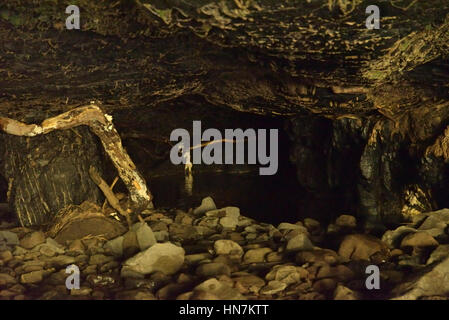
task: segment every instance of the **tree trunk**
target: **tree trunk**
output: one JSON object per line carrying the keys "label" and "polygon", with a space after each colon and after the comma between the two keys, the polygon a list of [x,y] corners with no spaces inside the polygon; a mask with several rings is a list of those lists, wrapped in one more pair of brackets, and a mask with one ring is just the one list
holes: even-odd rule
{"label": "tree trunk", "polygon": [[52,132],[48,134],[34,137],[22,137],[4,134],[0,134],[0,153],[5,155],[4,162],[0,164],[0,171],[9,183],[9,196],[8,201],[11,209],[16,213],[21,225],[26,226],[42,225],[50,221],[59,210],[70,204],[79,204],[87,200],[98,203],[103,199],[101,192],[89,176],[89,167],[94,166],[100,171],[103,165],[97,137],[92,134],[87,127],[80,127],[69,130],[64,130]]}

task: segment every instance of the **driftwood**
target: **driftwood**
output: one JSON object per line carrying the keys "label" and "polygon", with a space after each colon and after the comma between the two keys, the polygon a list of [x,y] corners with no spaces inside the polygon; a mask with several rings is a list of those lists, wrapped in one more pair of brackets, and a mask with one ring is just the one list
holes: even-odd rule
{"label": "driftwood", "polygon": [[[88,126],[99,138],[106,152],[117,170],[120,177],[129,191],[130,192],[131,206],[130,210],[137,213],[152,205],[152,196],[146,185],[145,181],[122,145],[121,140],[112,122],[112,117],[106,114],[96,105],[93,104],[76,108],[54,117],[44,120],[40,125],[34,124],[28,124],[8,118],[0,117],[0,131],[13,135],[31,137],[49,133],[55,130],[68,129],[82,125]],[[122,213],[126,212],[122,209]]]}
{"label": "driftwood", "polygon": [[111,207],[118,211],[121,215],[125,217],[129,227],[130,227],[132,223],[131,220],[129,212],[128,212],[122,208],[118,199],[115,195],[111,188],[101,177],[95,168],[91,166],[89,170],[89,173],[92,179],[102,191],[104,194]]}

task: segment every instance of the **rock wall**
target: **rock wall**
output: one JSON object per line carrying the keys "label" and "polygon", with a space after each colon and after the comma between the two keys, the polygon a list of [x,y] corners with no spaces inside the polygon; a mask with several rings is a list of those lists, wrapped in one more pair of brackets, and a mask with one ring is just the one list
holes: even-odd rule
{"label": "rock wall", "polygon": [[70,204],[80,204],[86,200],[98,203],[102,198],[101,193],[89,176],[89,165],[102,169],[103,163],[97,140],[87,128],[79,128],[51,133],[47,135],[29,138],[6,135],[0,135],[0,153],[6,156],[0,162],[0,172],[12,184],[10,197],[8,201],[11,209],[15,212],[20,222],[24,226],[42,225],[49,222],[59,210]]}
{"label": "rock wall", "polygon": [[[291,159],[297,166],[297,177],[302,186],[313,192],[325,194],[333,193],[342,198],[342,209],[364,216],[371,222],[397,223],[407,219],[416,214],[449,205],[445,196],[448,185],[448,167],[443,156],[431,152],[438,136],[442,134],[441,124],[432,126],[432,117],[444,118],[448,116],[444,113],[437,114],[434,109],[425,113],[411,112],[399,122],[377,117],[328,119],[321,117],[300,117],[290,120],[288,124],[291,139],[294,145],[291,151]],[[353,204],[346,207],[344,203]]]}

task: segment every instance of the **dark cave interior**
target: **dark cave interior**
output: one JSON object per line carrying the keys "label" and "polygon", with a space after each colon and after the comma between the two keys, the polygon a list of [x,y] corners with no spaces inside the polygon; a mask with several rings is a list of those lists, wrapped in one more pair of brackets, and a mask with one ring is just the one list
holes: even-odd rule
{"label": "dark cave interior", "polygon": [[[74,1],[81,11],[70,18],[82,20],[79,28],[68,28],[67,2],[12,0],[0,4],[0,299],[235,299],[337,300],[449,298],[449,167],[449,2],[445,0],[378,0],[380,28],[369,28],[366,8],[373,5],[371,0],[160,0]],[[174,129],[185,129],[192,137],[194,121],[201,121],[202,132],[207,129],[278,130],[278,172],[274,175],[260,176],[260,164],[173,164],[170,154],[178,142],[169,140]],[[68,288],[64,268],[75,264],[81,272],[81,288]],[[368,286],[367,269],[377,266],[381,291]],[[232,138],[221,145],[238,146]],[[180,153],[188,159],[195,152]],[[252,141],[244,141],[246,152]]]}

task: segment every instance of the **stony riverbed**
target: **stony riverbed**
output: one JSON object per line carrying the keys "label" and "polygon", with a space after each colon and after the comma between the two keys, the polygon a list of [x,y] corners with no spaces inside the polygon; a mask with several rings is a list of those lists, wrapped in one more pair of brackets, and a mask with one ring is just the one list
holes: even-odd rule
{"label": "stony riverbed", "polygon": [[[309,218],[293,223],[282,223],[277,226],[258,222],[242,215],[236,206],[217,209],[211,197],[203,199],[201,206],[187,212],[180,210],[155,210],[122,236],[110,240],[97,236],[59,243],[42,232],[25,228],[12,228],[0,230],[0,299],[199,299],[293,299],[310,300],[333,299],[351,300],[358,299],[447,299],[449,295],[449,282],[445,281],[449,275],[448,209],[416,215],[412,223],[385,232],[381,238],[365,234],[359,229],[355,216],[341,215],[329,225],[321,225],[318,221]],[[74,264],[80,269],[80,288],[68,290],[66,286],[66,267]],[[380,268],[379,289],[367,290],[367,268],[370,264]]]}

